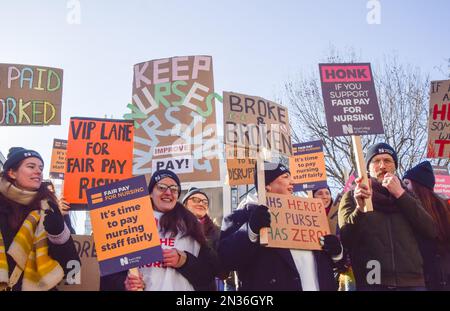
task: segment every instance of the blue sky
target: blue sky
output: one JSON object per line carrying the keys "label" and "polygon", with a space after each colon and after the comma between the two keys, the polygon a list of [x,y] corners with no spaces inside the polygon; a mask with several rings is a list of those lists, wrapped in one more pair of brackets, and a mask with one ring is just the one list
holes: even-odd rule
{"label": "blue sky", "polygon": [[445,0],[425,1],[381,0],[381,24],[367,24],[367,0],[317,1],[259,1],[253,0],[227,1],[133,0],[127,1],[81,0],[81,24],[68,24],[66,20],[70,11],[65,0],[15,1],[0,0],[0,37],[2,41],[0,52],[0,63],[28,64],[64,68],[64,79],[62,125],[42,128],[30,127],[0,127],[0,150],[5,155],[11,146],[24,146],[39,151],[49,164],[53,138],[66,138],[70,116],[104,117],[105,114],[119,118],[127,111],[126,106],[131,97],[133,64],[149,60],[174,56],[205,54],[213,57],[216,92],[233,91],[274,99],[281,92],[284,81],[302,72],[318,71],[317,64],[324,59],[331,44],[341,51],[352,47],[363,61],[374,63],[385,55],[395,53],[401,62],[409,63],[430,74],[431,79],[445,79],[444,74],[434,68],[440,65],[448,73],[446,61],[450,56],[450,43],[448,39],[450,2]]}

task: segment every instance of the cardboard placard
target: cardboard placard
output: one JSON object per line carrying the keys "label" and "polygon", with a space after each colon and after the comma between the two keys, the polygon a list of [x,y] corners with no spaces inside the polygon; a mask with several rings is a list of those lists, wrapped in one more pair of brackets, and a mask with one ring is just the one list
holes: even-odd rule
{"label": "cardboard placard", "polygon": [[0,64],[0,126],[16,126],[20,125],[30,126],[61,125],[61,120],[62,91],[63,79],[63,70],[61,69],[37,66],[14,64]]}
{"label": "cardboard placard", "polygon": [[226,183],[231,186],[239,185],[243,185],[254,184],[254,180],[256,161],[255,159],[246,158],[244,159],[227,159],[227,179]]}
{"label": "cardboard placard", "polygon": [[446,80],[442,81],[431,81],[430,99],[428,143],[427,154],[427,158],[437,158],[450,159],[450,80]]}
{"label": "cardboard placard", "polygon": [[257,152],[265,149],[275,155],[279,154],[289,156],[292,154],[291,138],[288,111],[286,107],[260,97],[228,92],[223,92],[223,99],[224,125],[225,136],[224,141],[227,146],[227,158],[235,158],[234,154],[239,158],[257,158]]}
{"label": "cardboard placard", "polygon": [[354,181],[356,180],[356,177],[354,173],[352,173],[349,177],[345,184],[343,189],[343,193],[345,193],[351,190],[352,190]]}
{"label": "cardboard placard", "polygon": [[128,106],[133,112],[123,116],[127,119],[134,120],[136,128],[135,132],[133,174],[138,175],[149,174],[160,169],[170,169],[179,175],[181,182],[210,181],[220,181],[219,155],[215,111],[215,100],[221,97],[214,92],[212,56],[185,56],[154,60],[136,64],[134,70],[132,104]]}
{"label": "cardboard placard", "polygon": [[134,126],[132,121],[120,120],[85,118],[73,117],[70,121],[67,155],[64,184],[64,194],[66,201],[70,203],[72,210],[77,209],[86,208],[87,199],[84,191],[89,188],[110,184],[114,182],[128,178],[132,176],[132,163]]}
{"label": "cardboard placard", "polygon": [[101,276],[107,275],[152,263],[153,262],[162,260],[162,251],[157,227],[148,192],[145,176],[139,176],[104,186],[87,189],[87,194],[93,232]]}
{"label": "cardboard placard", "polygon": [[378,104],[370,63],[352,63],[350,64],[319,64],[323,98],[327,123],[328,131],[330,137],[340,136],[359,135],[380,134],[384,133],[381,116]]}
{"label": "cardboard placard", "polygon": [[327,215],[321,199],[305,198],[267,193],[266,196],[266,202],[271,214],[271,226],[268,236],[269,238],[268,245],[270,247],[312,250],[321,250],[319,238],[330,233]]}
{"label": "cardboard placard", "polygon": [[100,273],[93,237],[88,235],[72,235],[73,241],[81,262],[80,276],[73,275],[69,272],[71,278],[67,278],[58,285],[57,289],[61,291],[99,291],[100,287]]}
{"label": "cardboard placard", "polygon": [[289,166],[294,183],[294,191],[309,191],[327,187],[327,179],[324,154],[322,141],[311,141],[311,142],[295,144],[293,146],[293,155],[289,159]]}
{"label": "cardboard placard", "polygon": [[50,169],[49,174],[50,178],[55,179],[60,179],[64,180],[65,164],[66,160],[67,146],[67,140],[54,139],[52,152]]}

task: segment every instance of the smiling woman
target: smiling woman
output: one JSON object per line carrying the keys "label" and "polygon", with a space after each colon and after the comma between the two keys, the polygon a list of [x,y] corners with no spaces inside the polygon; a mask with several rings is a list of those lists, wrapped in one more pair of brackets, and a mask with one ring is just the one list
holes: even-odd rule
{"label": "smiling woman", "polygon": [[[69,232],[59,208],[57,199],[42,181],[42,173],[44,164],[41,156],[36,151],[15,147],[10,149],[8,156],[0,176],[0,290],[50,290],[59,284],[68,270],[67,264],[71,261],[79,259]],[[40,254],[37,261],[36,254]]]}
{"label": "smiling woman", "polygon": [[168,170],[158,170],[152,176],[148,188],[163,250],[163,262],[154,262],[139,268],[139,276],[123,273],[118,273],[101,278],[101,290],[123,290],[134,291],[138,290],[155,291],[168,291],[176,290],[181,291],[204,290],[210,290],[218,267],[218,262],[211,248],[207,245],[203,231],[196,217],[183,206],[178,200],[181,190],[180,180],[176,174]]}

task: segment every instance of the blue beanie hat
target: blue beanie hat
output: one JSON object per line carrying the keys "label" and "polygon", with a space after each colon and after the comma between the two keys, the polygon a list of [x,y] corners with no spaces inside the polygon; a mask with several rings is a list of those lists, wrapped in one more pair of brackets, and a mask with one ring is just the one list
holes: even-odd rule
{"label": "blue beanie hat", "polygon": [[367,150],[365,159],[367,171],[369,168],[369,166],[371,159],[377,155],[382,154],[388,154],[393,158],[395,165],[396,168],[398,168],[398,159],[397,154],[393,148],[389,145],[385,143],[378,143],[373,145]]}
{"label": "blue beanie hat", "polygon": [[429,161],[425,161],[408,170],[405,174],[404,173],[403,179],[409,179],[414,181],[424,186],[432,191],[434,190],[435,182],[435,176],[430,162]]}
{"label": "blue beanie hat", "polygon": [[44,164],[44,162],[41,156],[38,152],[20,147],[11,147],[9,151],[6,162],[5,162],[3,167],[3,171],[6,172],[17,164],[23,160],[27,158],[34,157],[40,159]]}
{"label": "blue beanie hat", "polygon": [[[264,163],[265,187],[271,183],[277,178],[282,175],[286,173],[290,173],[289,169],[284,165],[281,163],[276,163],[268,162],[264,161]],[[258,187],[258,186],[257,163],[255,167],[254,182],[257,191]]]}
{"label": "blue beanie hat", "polygon": [[332,193],[331,190],[328,185],[325,187],[323,187],[312,190],[312,192],[313,196],[314,196],[316,192],[322,189],[329,189],[327,190],[331,193],[330,194]]}
{"label": "blue beanie hat", "polygon": [[195,187],[191,187],[185,195],[182,200],[182,204],[184,204],[189,198],[190,197],[195,194],[200,193],[198,194],[203,194],[208,200],[209,202],[209,199],[205,192],[202,191],[202,190]]}
{"label": "blue beanie hat", "polygon": [[149,193],[151,193],[155,185],[161,180],[168,177],[174,180],[180,189],[178,195],[179,196],[181,192],[181,186],[180,181],[177,175],[173,172],[169,170],[159,170],[155,172],[154,172],[149,183],[148,188]]}

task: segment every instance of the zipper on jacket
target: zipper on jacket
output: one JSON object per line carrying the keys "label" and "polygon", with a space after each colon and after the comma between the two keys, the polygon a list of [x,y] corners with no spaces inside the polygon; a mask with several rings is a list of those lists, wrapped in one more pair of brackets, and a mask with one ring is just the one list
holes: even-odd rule
{"label": "zipper on jacket", "polygon": [[397,281],[395,263],[394,248],[392,236],[391,224],[391,220],[392,219],[388,218],[388,230],[390,242],[391,248],[391,253],[392,265],[394,277],[395,282],[395,286],[397,286]]}

